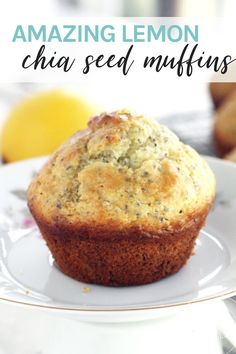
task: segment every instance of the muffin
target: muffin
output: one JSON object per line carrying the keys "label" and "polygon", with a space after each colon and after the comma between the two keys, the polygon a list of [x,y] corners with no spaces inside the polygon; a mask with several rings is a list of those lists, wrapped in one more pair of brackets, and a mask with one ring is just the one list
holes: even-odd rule
{"label": "muffin", "polygon": [[205,161],[190,147],[181,143],[177,137],[165,127],[141,115],[132,115],[127,109],[110,113],[104,113],[90,120],[87,129],[76,134],[56,151],[32,182],[28,190],[28,205],[51,252],[59,268],[67,275],[80,281],[111,286],[125,286],[151,283],[176,272],[184,265],[192,254],[197,236],[204,223],[215,194],[215,180],[212,172]]}
{"label": "muffin", "polygon": [[219,109],[216,113],[215,117],[214,126],[214,138],[215,144],[220,156],[224,156],[224,155],[232,150],[236,145],[236,92],[230,96],[227,100]]}
{"label": "muffin", "polygon": [[224,160],[225,159],[232,162],[236,162],[236,146],[231,152],[224,156]]}
{"label": "muffin", "polygon": [[209,88],[210,92],[215,108],[219,108],[224,101],[234,92],[236,92],[236,82],[212,82],[209,84]]}

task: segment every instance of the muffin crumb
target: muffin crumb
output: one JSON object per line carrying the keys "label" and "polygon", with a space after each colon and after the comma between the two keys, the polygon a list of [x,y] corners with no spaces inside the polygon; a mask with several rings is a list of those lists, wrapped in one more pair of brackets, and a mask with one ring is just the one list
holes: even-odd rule
{"label": "muffin crumb", "polygon": [[88,287],[83,287],[82,292],[84,292],[82,293],[86,295],[90,292],[90,288]]}

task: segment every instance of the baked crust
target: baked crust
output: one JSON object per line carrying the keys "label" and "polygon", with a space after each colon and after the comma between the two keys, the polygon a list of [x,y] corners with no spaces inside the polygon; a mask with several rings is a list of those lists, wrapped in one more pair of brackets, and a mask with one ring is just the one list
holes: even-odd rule
{"label": "baked crust", "polygon": [[166,229],[164,228],[155,230],[151,225],[141,226],[132,226],[124,228],[120,230],[119,226],[110,224],[102,226],[98,224],[88,225],[83,225],[78,223],[75,225],[65,225],[59,220],[54,220],[54,224],[49,224],[36,212],[35,207],[31,208],[32,213],[36,216],[36,221],[47,244],[59,268],[67,275],[82,282],[100,284],[108,286],[122,286],[147,284],[161,279],[169,275],[176,273],[187,261],[193,253],[195,242],[200,230],[204,223],[210,207],[210,204],[188,216],[187,222],[172,224]]}

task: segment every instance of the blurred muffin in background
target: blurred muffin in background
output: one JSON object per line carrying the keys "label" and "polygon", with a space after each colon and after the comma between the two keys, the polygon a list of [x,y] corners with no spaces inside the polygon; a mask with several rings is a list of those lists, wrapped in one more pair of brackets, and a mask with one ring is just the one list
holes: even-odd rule
{"label": "blurred muffin in background", "polygon": [[86,127],[88,118],[95,113],[96,109],[82,98],[73,93],[63,90],[55,89],[53,90],[36,93],[31,96],[26,98],[13,107],[7,118],[3,127],[1,136],[2,154],[4,162],[13,162],[19,160],[50,154],[61,144],[78,129],[82,129]]}
{"label": "blurred muffin in background", "polygon": [[236,90],[224,103],[217,111],[215,116],[214,129],[214,139],[216,147],[221,157],[228,153],[236,147]]}
{"label": "blurred muffin in background", "polygon": [[219,108],[226,99],[234,92],[236,92],[236,82],[212,82],[209,84],[209,88],[210,92],[215,108]]}
{"label": "blurred muffin in background", "polygon": [[229,161],[234,162],[236,163],[236,148],[234,148],[231,152],[226,155],[225,155],[224,159],[225,159]]}

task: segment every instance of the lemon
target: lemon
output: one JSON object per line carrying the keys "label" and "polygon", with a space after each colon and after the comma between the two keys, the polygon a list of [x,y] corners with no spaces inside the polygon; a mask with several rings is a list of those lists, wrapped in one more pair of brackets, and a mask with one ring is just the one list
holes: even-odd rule
{"label": "lemon", "polygon": [[3,159],[7,162],[11,162],[43,155],[46,155],[51,153],[70,136],[75,132],[86,127],[88,119],[95,114],[95,108],[84,101],[75,95],[61,90],[53,90],[35,94],[31,97],[24,100],[17,105],[11,112],[3,127],[2,134],[2,153]]}

